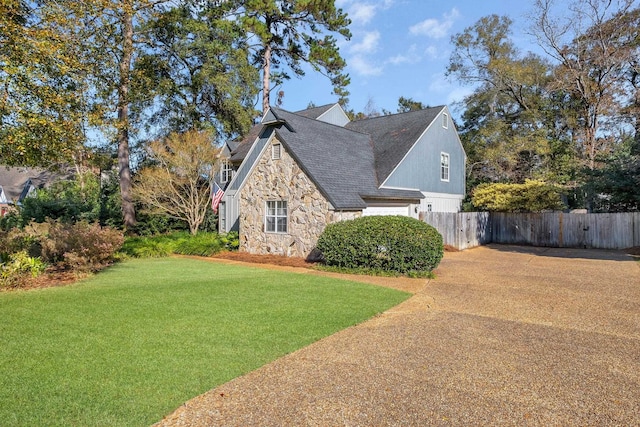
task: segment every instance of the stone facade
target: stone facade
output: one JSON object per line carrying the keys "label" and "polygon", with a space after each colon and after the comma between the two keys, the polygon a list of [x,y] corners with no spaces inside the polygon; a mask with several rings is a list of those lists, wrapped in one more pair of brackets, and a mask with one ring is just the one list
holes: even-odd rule
{"label": "stone facade", "polygon": [[[281,154],[279,159],[272,159],[271,145],[278,142],[274,139],[266,148],[242,187],[239,196],[239,208],[240,250],[255,254],[271,254],[289,256],[307,257],[315,247],[318,238],[328,223],[356,218],[362,215],[361,211],[335,211],[330,208],[330,204],[281,144]],[[265,231],[265,213],[267,201],[287,201],[288,220],[287,233],[269,233]]]}

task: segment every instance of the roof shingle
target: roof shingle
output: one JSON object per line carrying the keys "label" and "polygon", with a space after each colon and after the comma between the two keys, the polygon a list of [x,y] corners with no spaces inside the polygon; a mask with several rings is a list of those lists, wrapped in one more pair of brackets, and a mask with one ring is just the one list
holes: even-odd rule
{"label": "roof shingle", "polygon": [[346,128],[325,123],[272,107],[272,113],[288,125],[274,124],[278,137],[301,167],[319,187],[335,209],[364,209],[367,205],[363,198],[416,200],[423,197],[420,191],[379,189],[375,171],[375,158],[372,140],[369,135]]}
{"label": "roof shingle", "polygon": [[445,106],[439,106],[421,110],[370,118],[351,122],[346,125],[348,129],[370,135],[374,145],[375,167],[379,181],[384,182],[428,127],[442,110]]}

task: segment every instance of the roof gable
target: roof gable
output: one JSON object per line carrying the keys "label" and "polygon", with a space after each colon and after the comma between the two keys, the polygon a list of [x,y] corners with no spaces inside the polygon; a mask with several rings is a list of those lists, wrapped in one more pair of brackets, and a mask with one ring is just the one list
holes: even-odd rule
{"label": "roof gable", "polygon": [[[366,200],[372,199],[391,200],[415,200],[423,197],[421,191],[398,188],[382,188],[383,184],[409,154],[440,115],[447,109],[443,106],[350,122],[345,126],[320,120],[323,114],[344,112],[337,103],[293,113],[272,106],[265,114],[261,124],[254,126],[231,154],[231,161],[243,161],[257,140],[266,140],[275,135],[295,161],[314,182],[333,207],[338,210],[357,210],[366,207]],[[240,187],[245,178],[241,178],[239,182],[233,181]]]}
{"label": "roof gable", "polygon": [[339,126],[345,126],[350,120],[338,102],[334,104],[329,104],[324,106],[311,108],[297,112],[296,114],[309,118]]}
{"label": "roof gable", "polygon": [[[273,124],[281,120],[275,111],[286,111],[284,110],[270,108],[264,115],[260,123],[254,125],[244,137],[228,144],[230,148],[230,160],[233,162],[241,162],[247,155],[253,145],[260,135],[264,125]],[[335,125],[343,126],[350,121],[339,103],[329,104],[323,106],[310,108],[296,112],[295,114],[303,117]]]}
{"label": "roof gable", "polygon": [[387,178],[417,142],[426,130],[446,107],[439,106],[422,110],[383,116],[350,122],[346,127],[352,130],[370,135],[372,139],[375,158],[375,168],[379,182],[384,182]]}
{"label": "roof gable", "polygon": [[375,172],[375,156],[370,136],[359,132],[315,120],[274,108],[273,112],[279,119],[286,122],[286,126],[279,124],[274,126],[278,138],[299,165],[316,184],[335,209],[362,209],[367,206],[363,198],[393,198],[416,199],[421,198],[421,193],[414,191],[398,190],[394,191],[380,190]]}
{"label": "roof gable", "polygon": [[27,196],[32,188],[40,188],[48,186],[57,179],[60,179],[64,176],[42,169],[36,168],[0,166],[0,186],[7,204],[16,201],[20,201]]}
{"label": "roof gable", "polygon": [[295,112],[295,114],[308,118],[316,120],[318,119],[329,110],[337,104],[328,104],[322,106],[309,108]]}

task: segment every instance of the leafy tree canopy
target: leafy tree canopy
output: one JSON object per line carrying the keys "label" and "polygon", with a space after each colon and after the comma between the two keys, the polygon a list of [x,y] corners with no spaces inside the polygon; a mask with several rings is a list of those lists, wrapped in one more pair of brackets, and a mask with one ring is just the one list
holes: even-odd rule
{"label": "leafy tree canopy", "polygon": [[0,4],[0,84],[2,90],[0,97],[0,157],[4,164],[32,166],[50,166],[62,161],[71,161],[74,152],[84,141],[83,127],[84,89],[81,82],[82,68],[79,58],[77,39],[73,33],[60,31],[54,23],[48,21],[47,10],[33,2],[18,0],[3,0]]}

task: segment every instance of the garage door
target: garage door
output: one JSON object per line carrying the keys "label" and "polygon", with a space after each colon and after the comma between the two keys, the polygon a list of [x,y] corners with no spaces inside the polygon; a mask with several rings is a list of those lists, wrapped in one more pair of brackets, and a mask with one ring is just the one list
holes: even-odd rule
{"label": "garage door", "polygon": [[409,205],[405,205],[403,206],[369,206],[363,210],[363,216],[384,215],[388,216],[395,215],[409,216]]}

